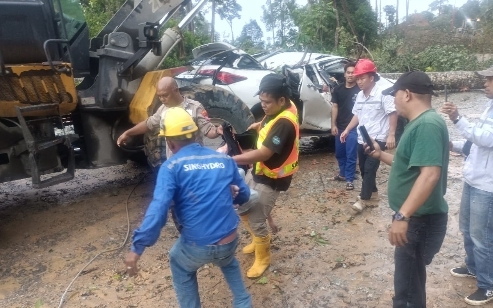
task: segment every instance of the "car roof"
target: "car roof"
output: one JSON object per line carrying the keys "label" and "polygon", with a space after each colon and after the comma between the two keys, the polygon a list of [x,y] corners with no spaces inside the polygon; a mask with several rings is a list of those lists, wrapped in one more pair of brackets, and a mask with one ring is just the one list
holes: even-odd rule
{"label": "car roof", "polygon": [[[260,61],[262,64],[266,64],[267,68],[274,69],[278,68],[284,65],[294,66],[299,63],[302,58],[305,63],[315,64],[316,63],[326,61],[332,59],[344,59],[344,57],[336,56],[327,54],[315,53],[310,53],[300,52],[279,52],[267,57],[262,57]],[[306,56],[303,58],[304,54]]]}
{"label": "car roof", "polygon": [[199,46],[193,49],[192,52],[194,58],[198,58],[206,54],[210,55],[219,52],[229,50],[235,50],[239,53],[241,54],[246,53],[242,50],[237,48],[236,47],[224,42],[213,42],[215,43],[211,43]]}

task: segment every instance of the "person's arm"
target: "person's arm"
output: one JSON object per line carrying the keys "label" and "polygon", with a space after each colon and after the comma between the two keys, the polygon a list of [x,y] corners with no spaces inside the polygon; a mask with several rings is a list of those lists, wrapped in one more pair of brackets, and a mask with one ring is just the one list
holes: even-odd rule
{"label": "person's arm", "polygon": [[233,158],[237,164],[242,165],[252,164],[258,162],[262,162],[271,158],[274,153],[281,154],[285,149],[286,144],[290,144],[295,140],[296,133],[294,125],[288,119],[279,119],[272,127],[259,149],[244,153],[240,155],[233,156]]}
{"label": "person's arm", "polygon": [[231,164],[234,171],[233,178],[231,185],[236,185],[239,189],[237,194],[233,201],[233,204],[237,204],[241,205],[249,201],[250,195],[250,189],[246,183],[245,182],[242,176],[239,174],[237,165],[234,160],[231,160]]}
{"label": "person's arm", "polygon": [[147,125],[147,120],[146,120],[139,123],[133,127],[125,131],[117,140],[117,144],[118,146],[125,145],[129,137],[132,136],[138,135],[145,134],[149,129]]}
{"label": "person's arm", "polygon": [[163,164],[158,173],[153,199],[148,208],[142,223],[140,227],[134,231],[131,251],[141,255],[146,247],[154,245],[158,238],[161,230],[165,225],[167,220],[167,215],[169,207],[176,189],[175,177],[172,170],[168,168],[169,164]]}
{"label": "person's arm", "polygon": [[345,142],[348,135],[350,131],[356,127],[359,123],[358,115],[354,114],[350,122],[346,128],[341,134],[340,137],[341,142]]}
{"label": "person's arm", "polygon": [[[407,198],[401,207],[399,212],[406,217],[411,217],[424,203],[430,196],[438,182],[441,174],[441,167],[435,166],[426,166],[424,167],[420,167],[420,174],[417,178]],[[408,242],[407,237],[408,222],[394,220],[389,231],[389,240],[391,244],[399,247],[404,245]]]}
{"label": "person's arm", "polygon": [[396,136],[395,136],[397,125],[398,120],[398,116],[395,108],[395,104],[394,102],[395,98],[392,96],[387,95],[382,97],[382,104],[385,112],[389,117],[389,127],[388,136],[386,142],[386,146],[388,150],[392,149],[396,147]]}
{"label": "person's arm", "polygon": [[396,138],[395,134],[397,125],[398,117],[398,115],[396,111],[389,113],[389,127],[388,136],[386,142],[386,148],[390,150],[395,148],[396,146]]}
{"label": "person's arm", "polygon": [[264,146],[260,147],[262,148],[243,153],[243,154],[238,155],[232,157],[237,164],[242,165],[246,165],[253,164],[257,162],[262,162],[267,160],[272,157],[273,153],[275,152]]}
{"label": "person's arm", "polygon": [[370,137],[370,140],[371,138],[373,145],[374,149],[375,150],[370,152],[370,148],[365,142],[363,145],[366,153],[370,156],[376,159],[378,159],[388,165],[391,166],[393,162],[394,155],[388,153],[381,150],[379,145],[374,139]]}
{"label": "person's arm", "polygon": [[337,136],[339,134],[337,126],[338,107],[338,104],[334,102],[332,102],[331,115],[331,132],[333,136]]}
{"label": "person's arm", "polygon": [[131,276],[137,275],[138,269],[137,263],[146,247],[154,245],[158,238],[161,230],[166,223],[168,210],[176,188],[174,179],[167,165],[163,165],[159,171],[153,199],[148,208],[146,214],[140,227],[134,231],[132,246],[125,259],[126,270],[130,277]]}
{"label": "person's arm", "polygon": [[[463,117],[459,118],[459,113],[458,109],[456,105],[450,102],[446,102],[443,106],[441,111],[447,114],[452,122],[456,122],[455,125],[460,132],[463,137],[470,141],[478,146],[482,147],[493,148],[493,125],[483,125],[482,127],[469,122],[466,118]],[[481,119],[478,121],[482,121]]]}
{"label": "person's arm", "polygon": [[211,123],[206,110],[205,109],[201,104],[196,104],[198,105],[194,105],[195,109],[196,121],[198,127],[201,131],[203,135],[207,137],[207,138],[214,139],[220,136],[221,135],[218,129],[215,125]]}
{"label": "person's arm", "polygon": [[464,146],[466,141],[465,140],[461,140],[459,141],[450,141],[449,145],[450,145],[449,149],[453,152],[457,153],[461,153],[462,155],[462,150]]}

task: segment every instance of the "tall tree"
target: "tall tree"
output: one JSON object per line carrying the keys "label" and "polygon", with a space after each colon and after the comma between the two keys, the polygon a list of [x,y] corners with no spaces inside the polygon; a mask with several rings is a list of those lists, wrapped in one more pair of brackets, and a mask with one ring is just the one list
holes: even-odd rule
{"label": "tall tree", "polygon": [[[340,24],[339,13],[337,5],[337,0],[333,0],[332,4],[333,4],[335,18],[336,20],[336,27],[334,41],[334,49],[337,50],[339,46],[339,37],[341,26]],[[376,0],[375,0],[375,4],[376,2]]]}
{"label": "tall tree", "polygon": [[386,14],[387,23],[387,27],[392,27],[395,23],[395,18],[396,10],[394,6],[390,5],[386,5],[383,10]]}
{"label": "tall tree", "polygon": [[396,11],[395,15],[396,13],[395,24],[398,25],[399,23],[399,0],[396,0]]}
{"label": "tall tree", "polygon": [[293,20],[292,16],[294,11],[297,7],[296,0],[271,0],[270,7],[262,6],[263,12],[262,21],[265,23],[267,30],[272,30],[277,29],[276,36],[275,34],[274,41],[277,37],[278,45],[285,47],[286,40],[289,30],[295,26]]}
{"label": "tall tree", "polygon": [[216,10],[217,8],[217,13],[222,14],[221,18],[224,19],[229,20],[230,26],[232,30],[232,20],[235,18],[240,18],[239,11],[241,11],[241,6],[234,0],[212,0],[212,7],[211,12],[212,10],[211,25],[211,41],[214,42],[215,38],[215,20]]}
{"label": "tall tree", "polygon": [[236,19],[240,19],[241,17],[240,12],[242,11],[242,7],[235,1],[237,0],[223,0],[223,4],[218,7],[217,12],[221,19],[226,20],[230,26],[232,41],[234,41],[233,24],[233,20]]}
{"label": "tall tree", "polygon": [[265,44],[263,40],[263,32],[256,20],[251,19],[248,23],[243,26],[241,33],[237,40],[238,47],[250,53],[254,53],[259,51],[263,49]]}

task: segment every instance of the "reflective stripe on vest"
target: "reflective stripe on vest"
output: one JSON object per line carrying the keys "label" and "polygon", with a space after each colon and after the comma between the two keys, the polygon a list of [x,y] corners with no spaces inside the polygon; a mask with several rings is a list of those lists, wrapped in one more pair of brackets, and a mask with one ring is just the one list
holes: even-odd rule
{"label": "reflective stripe on vest", "polygon": [[287,119],[295,126],[296,135],[293,147],[290,154],[284,163],[279,167],[274,169],[270,169],[262,162],[256,162],[255,174],[260,175],[264,175],[273,179],[286,177],[292,175],[298,170],[299,142],[299,126],[296,106],[291,101],[291,107],[283,111],[277,116],[265,125],[259,132],[259,137],[257,141],[257,148],[260,149],[270,130],[279,119]]}

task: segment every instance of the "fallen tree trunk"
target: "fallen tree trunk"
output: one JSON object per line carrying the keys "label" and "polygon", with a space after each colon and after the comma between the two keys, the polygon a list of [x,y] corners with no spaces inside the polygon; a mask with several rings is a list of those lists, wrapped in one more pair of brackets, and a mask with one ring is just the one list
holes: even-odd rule
{"label": "fallen tree trunk", "polygon": [[[483,89],[484,87],[485,80],[471,71],[454,71],[452,72],[431,72],[427,73],[430,77],[434,85],[434,89],[439,91],[444,89],[446,84],[448,90],[450,90],[454,92],[459,91],[465,91],[473,89]],[[403,73],[379,73],[383,77],[389,79],[397,80]]]}

